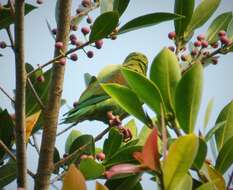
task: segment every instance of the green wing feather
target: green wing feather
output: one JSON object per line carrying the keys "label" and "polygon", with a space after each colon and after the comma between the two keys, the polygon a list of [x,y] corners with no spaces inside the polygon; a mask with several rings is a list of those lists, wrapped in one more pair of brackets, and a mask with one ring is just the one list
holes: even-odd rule
{"label": "green wing feather", "polygon": [[88,82],[85,83],[89,85],[87,87],[81,95],[78,102],[77,106],[66,113],[67,117],[62,121],[65,123],[77,123],[86,120],[97,120],[102,121],[106,123],[107,119],[106,115],[108,111],[113,111],[113,113],[119,115],[122,119],[128,115],[125,111],[120,108],[105,92],[100,85],[102,83],[116,83],[124,85],[127,85],[120,71],[120,67],[126,67],[130,69],[134,70],[145,75],[146,74],[148,61],[145,55],[138,53],[134,52],[127,56],[122,65],[109,65],[103,68],[100,72],[96,77],[90,75],[86,76]]}

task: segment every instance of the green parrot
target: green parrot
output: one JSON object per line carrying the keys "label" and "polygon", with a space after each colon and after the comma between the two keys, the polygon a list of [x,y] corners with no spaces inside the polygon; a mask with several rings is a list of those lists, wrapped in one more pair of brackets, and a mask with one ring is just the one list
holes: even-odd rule
{"label": "green parrot", "polygon": [[120,70],[122,67],[134,70],[135,71],[144,75],[146,75],[147,69],[148,61],[145,55],[137,52],[133,52],[128,55],[124,61],[122,65],[109,65],[104,68],[95,78],[95,76],[85,75],[85,79],[89,78],[89,83],[86,83],[87,87],[81,95],[76,105],[71,110],[67,112],[64,116],[66,116],[63,121],[63,123],[72,123],[72,127],[73,126],[80,122],[87,120],[96,120],[101,121],[105,123],[109,123],[108,122],[107,112],[112,111],[114,115],[119,115],[120,119],[123,119],[129,115],[118,105],[114,101],[111,97],[107,95],[100,85],[102,83],[116,83],[124,85],[127,85],[122,75]]}

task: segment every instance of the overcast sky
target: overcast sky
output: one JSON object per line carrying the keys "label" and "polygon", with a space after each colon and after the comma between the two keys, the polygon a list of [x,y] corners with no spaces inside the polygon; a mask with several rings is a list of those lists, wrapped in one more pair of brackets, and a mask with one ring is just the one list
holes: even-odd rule
{"label": "overcast sky", "polygon": [[[173,22],[167,22],[162,24],[148,28],[121,35],[114,41],[105,39],[103,48],[99,51],[94,48],[85,48],[88,50],[93,50],[95,54],[94,58],[88,59],[82,51],[78,52],[79,60],[76,62],[69,61],[66,67],[66,71],[63,96],[67,101],[71,107],[74,101],[77,100],[85,87],[83,78],[83,74],[87,72],[96,75],[105,65],[110,64],[121,63],[128,54],[133,51],[143,52],[148,58],[150,63],[159,51],[165,46],[173,45],[167,37],[167,33],[174,30]],[[52,26],[56,27],[54,15],[55,5],[55,1],[45,1],[45,3],[31,13],[26,18],[25,42],[26,50],[26,61],[34,65],[45,63],[53,57],[54,47],[54,42],[47,28],[45,20],[46,18]],[[210,128],[214,123],[219,112],[229,101],[233,99],[233,89],[232,85],[233,77],[233,54],[229,54],[220,58],[220,63],[216,66],[210,66],[205,69],[204,91],[202,101],[201,109],[198,120],[197,126],[201,128],[203,123],[203,117],[207,103],[212,98],[214,98],[214,108],[209,125]],[[119,22],[122,24],[137,16],[154,12],[173,12],[173,0],[149,0],[145,1],[139,0],[131,0],[129,7]],[[9,48],[0,51],[5,56],[0,58],[0,86],[2,87],[13,96],[12,90],[15,86],[14,75],[14,55]],[[99,122],[83,122],[76,127],[84,133],[96,134],[104,129],[105,125]],[[214,15],[211,20],[221,13],[229,11],[233,11],[233,4],[231,0],[222,0],[221,4]],[[13,112],[10,102],[0,91],[0,108],[7,108],[9,112]],[[63,153],[65,140],[68,132],[57,139],[57,146]],[[35,159],[37,159],[33,150],[29,150],[29,157],[35,158],[29,160],[29,167],[36,169]],[[153,183],[147,180],[143,182],[145,189],[150,190],[154,189]],[[197,30],[195,34],[205,33],[210,23],[209,21],[205,26]],[[5,31],[0,31],[0,41],[4,40],[8,41]],[[80,1],[73,1],[73,14]],[[99,14],[99,10],[91,14],[94,18]],[[68,108],[64,107],[61,112],[64,113]],[[12,184],[8,189],[14,188],[15,184]],[[62,130],[65,126],[60,126],[58,130]],[[85,21],[80,25],[87,25]],[[28,1],[28,3],[34,3],[35,1]],[[2,4],[6,0],[0,0]],[[196,0],[196,4],[200,2]],[[99,145],[103,142],[98,142]],[[139,126],[142,124],[138,122]]]}

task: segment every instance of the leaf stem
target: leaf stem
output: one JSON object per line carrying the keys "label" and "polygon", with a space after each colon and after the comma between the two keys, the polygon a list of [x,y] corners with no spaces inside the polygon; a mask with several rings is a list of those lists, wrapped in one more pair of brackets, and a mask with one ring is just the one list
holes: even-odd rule
{"label": "leaf stem", "polygon": [[15,100],[3,89],[0,85],[0,89],[2,92],[4,94],[9,98],[11,102],[15,104]]}

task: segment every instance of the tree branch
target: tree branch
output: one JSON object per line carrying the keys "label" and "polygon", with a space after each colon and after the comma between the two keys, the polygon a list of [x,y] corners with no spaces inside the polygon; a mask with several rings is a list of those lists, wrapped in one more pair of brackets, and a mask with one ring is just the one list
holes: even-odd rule
{"label": "tree branch", "polygon": [[9,98],[11,102],[15,104],[15,100],[3,89],[0,85],[0,90]]}
{"label": "tree branch", "polygon": [[[52,173],[53,169],[53,160],[54,148],[56,137],[57,126],[58,122],[58,118],[62,93],[64,76],[65,69],[64,65],[57,64],[53,64],[51,80],[48,97],[48,101],[45,108],[44,114],[43,129],[42,140],[39,158],[39,161],[35,183],[35,190],[45,190],[49,189],[50,181],[50,177]],[[63,42],[63,46],[62,51],[65,52],[67,48],[70,26],[71,1],[71,0],[62,1],[64,0],[59,0],[59,15],[58,30],[57,41]],[[60,51],[56,48],[54,57],[60,56]]]}
{"label": "tree branch", "polygon": [[16,98],[15,107],[16,117],[15,121],[16,135],[16,141],[17,173],[17,186],[26,189],[27,183],[27,178],[26,149],[26,143],[25,126],[25,100],[26,76],[24,56],[24,0],[17,0],[15,3],[15,49],[14,47],[15,53],[16,78]]}

